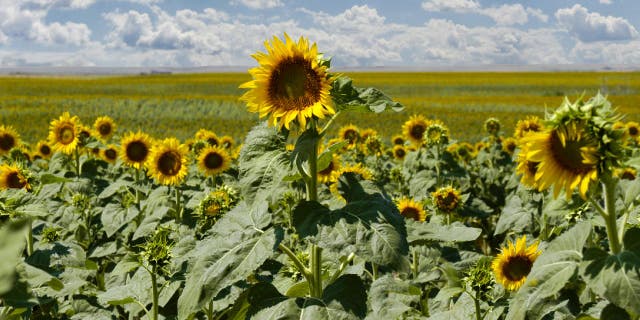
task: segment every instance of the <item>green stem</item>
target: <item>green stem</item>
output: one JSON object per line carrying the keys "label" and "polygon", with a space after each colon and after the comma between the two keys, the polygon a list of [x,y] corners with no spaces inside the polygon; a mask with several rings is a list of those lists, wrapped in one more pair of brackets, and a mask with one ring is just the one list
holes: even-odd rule
{"label": "green stem", "polygon": [[80,166],[79,151],[79,147],[76,147],[74,153],[74,160],[75,167],[74,167],[76,175],[76,179],[78,179],[80,176]]}
{"label": "green stem", "polygon": [[181,202],[182,198],[181,190],[179,186],[176,186],[175,190],[176,196],[176,211],[177,215],[178,223],[181,223],[183,219],[183,211]]}
{"label": "green stem", "polygon": [[617,219],[615,203],[616,203],[615,193],[618,181],[609,175],[605,174],[603,177],[602,181],[605,199],[605,207],[604,209],[606,213],[603,217],[605,221],[610,248],[611,253],[614,255],[620,253],[621,249],[620,239],[618,235],[617,226]]}
{"label": "green stem", "polygon": [[419,259],[418,253],[415,247],[413,247],[412,250],[412,265],[411,269],[412,269],[413,277],[414,281],[416,279],[418,275]]}
{"label": "green stem", "polygon": [[[317,169],[318,145],[319,139],[315,140],[311,149],[311,153],[309,156],[309,175],[310,175],[308,183],[307,190],[308,201],[317,201]],[[311,122],[311,126],[310,130],[312,130],[314,135],[317,135],[316,120],[312,118]]]}
{"label": "green stem", "polygon": [[311,244],[311,273],[313,281],[313,285],[310,284],[310,293],[312,297],[320,299],[322,298],[323,289],[322,282],[322,271],[321,267],[322,262],[321,258],[322,248],[321,248],[314,244]]}
{"label": "green stem", "polygon": [[33,221],[29,220],[27,238],[27,256],[31,256],[33,253],[33,237],[32,222]]}
{"label": "green stem", "polygon": [[139,168],[135,168],[135,202],[137,207],[139,208],[140,198],[140,192],[139,190],[140,180],[139,173],[140,175],[140,170]]}
{"label": "green stem", "polygon": [[482,320],[482,318],[480,306],[480,302],[478,298],[479,293],[479,289],[477,289],[476,292],[475,296],[473,297],[475,308],[476,320]]}
{"label": "green stem", "polygon": [[210,300],[208,308],[206,311],[207,311],[207,319],[209,320],[213,320],[213,300]]}
{"label": "green stem", "polygon": [[152,312],[152,320],[157,320],[158,318],[158,300],[159,296],[157,284],[157,266],[154,264],[150,273],[151,277],[152,285],[152,295],[153,299]]}
{"label": "green stem", "polygon": [[322,129],[319,134],[321,138],[322,137],[324,136],[331,125],[340,113],[342,111],[338,110],[329,120]]}
{"label": "green stem", "polygon": [[373,281],[377,280],[378,276],[378,265],[376,263],[372,262],[371,264],[372,268],[372,279]]}
{"label": "green stem", "polygon": [[308,268],[304,266],[300,260],[299,260],[294,252],[284,244],[280,243],[278,247],[278,248],[286,254],[292,261],[300,273],[306,278],[309,283],[311,283],[311,272]]}
{"label": "green stem", "polygon": [[350,264],[351,262],[355,257],[355,253],[351,252],[353,253],[350,253],[346,260],[342,262],[339,268],[333,275],[330,279],[328,283],[333,283],[342,273],[346,267],[346,266]]}
{"label": "green stem", "polygon": [[435,164],[436,174],[436,188],[440,188],[441,186],[441,182],[440,155],[440,145],[439,142],[436,146],[436,160]]}

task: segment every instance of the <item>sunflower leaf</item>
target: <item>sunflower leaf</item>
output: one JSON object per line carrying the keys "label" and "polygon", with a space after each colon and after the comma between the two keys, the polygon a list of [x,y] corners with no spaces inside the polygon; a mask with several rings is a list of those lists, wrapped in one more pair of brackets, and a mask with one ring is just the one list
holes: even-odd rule
{"label": "sunflower leaf", "polygon": [[352,110],[364,112],[372,112],[379,113],[389,109],[398,112],[405,108],[400,103],[394,101],[388,96],[381,91],[375,88],[360,88],[353,86],[353,80],[345,76],[339,76],[333,83],[331,94],[337,106],[338,110]]}
{"label": "sunflower leaf", "polygon": [[401,319],[404,314],[413,311],[411,305],[419,303],[422,292],[419,287],[412,285],[407,281],[387,275],[377,279],[371,284],[371,288],[369,294],[369,301],[373,312],[370,317],[372,319]]}
{"label": "sunflower leaf", "polygon": [[482,229],[470,227],[468,227],[459,222],[455,222],[449,225],[443,225],[432,222],[418,222],[411,220],[407,221],[408,235],[407,239],[411,245],[422,244],[426,244],[430,242],[466,242],[476,240],[482,232]]}

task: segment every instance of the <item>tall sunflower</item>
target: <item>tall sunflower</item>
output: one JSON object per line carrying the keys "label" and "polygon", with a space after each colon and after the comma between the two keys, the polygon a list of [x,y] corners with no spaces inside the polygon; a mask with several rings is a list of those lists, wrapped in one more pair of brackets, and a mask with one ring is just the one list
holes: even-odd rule
{"label": "tall sunflower", "polygon": [[35,151],[35,154],[39,155],[42,159],[48,159],[51,157],[52,153],[52,149],[48,142],[43,140],[42,140],[37,143]]}
{"label": "tall sunflower", "polygon": [[27,178],[26,178],[22,168],[14,164],[10,165],[5,163],[0,166],[0,189],[21,189],[30,190],[31,188]]}
{"label": "tall sunflower", "polygon": [[440,188],[432,193],[433,201],[437,209],[443,212],[448,213],[453,212],[461,206],[462,198],[459,190],[456,189],[451,186]]}
{"label": "tall sunflower", "polygon": [[108,145],[106,149],[101,150],[101,155],[104,160],[110,163],[115,163],[118,157],[118,149],[113,145]]}
{"label": "tall sunflower", "polygon": [[101,140],[106,141],[114,134],[116,127],[115,123],[111,117],[105,116],[101,116],[96,119],[94,123],[94,129],[98,136]]}
{"label": "tall sunflower", "polygon": [[396,204],[400,213],[403,217],[412,219],[423,222],[426,220],[426,212],[423,207],[423,205],[410,198],[402,198],[396,202]]}
{"label": "tall sunflower", "polygon": [[0,155],[8,153],[11,149],[19,145],[20,138],[17,132],[12,128],[14,127],[8,126],[0,125]]}
{"label": "tall sunflower", "polygon": [[150,136],[145,133],[139,131],[135,133],[130,132],[123,136],[121,140],[120,156],[124,163],[129,166],[138,169],[143,168],[150,154],[152,142],[152,140]]}
{"label": "tall sunflower", "polygon": [[307,120],[314,116],[321,118],[335,113],[330,95],[331,84],[334,79],[328,75],[328,67],[322,63],[315,43],[310,45],[308,39],[301,37],[296,44],[285,32],[285,42],[275,36],[271,42],[265,41],[267,53],[259,52],[251,56],[258,61],[259,66],[248,70],[254,79],[241,85],[240,88],[249,89],[241,98],[247,105],[249,112],[258,112],[260,117],[270,116],[269,121],[272,125],[289,129],[292,121],[297,120],[299,127],[305,129]]}
{"label": "tall sunflower", "polygon": [[214,146],[210,146],[201,150],[197,160],[198,166],[206,176],[212,176],[223,172],[230,167],[231,159],[227,152],[223,147]]}
{"label": "tall sunflower", "polygon": [[526,145],[521,161],[525,160],[538,163],[535,176],[535,180],[539,190],[544,190],[554,185],[554,197],[558,196],[563,187],[568,200],[571,196],[572,192],[578,186],[582,199],[586,197],[590,182],[598,179],[598,163],[599,159],[598,144],[586,131],[582,123],[572,121],[564,125],[560,125],[556,128],[537,133],[531,133],[521,140]]}
{"label": "tall sunflower", "polygon": [[404,145],[400,145],[396,144],[393,148],[393,155],[395,159],[400,160],[404,160],[407,154],[407,151]]}
{"label": "tall sunflower", "polygon": [[492,266],[497,282],[501,283],[507,290],[513,291],[517,290],[524,284],[527,276],[530,272],[534,262],[541,253],[538,249],[538,244],[537,242],[529,246],[526,245],[526,235],[517,240],[515,245],[510,240],[507,247],[502,247],[501,251],[492,262]]}
{"label": "tall sunflower", "polygon": [[413,115],[404,123],[402,127],[403,135],[410,141],[415,145],[422,145],[425,133],[430,123],[423,115]]}
{"label": "tall sunflower", "polygon": [[188,151],[186,146],[181,144],[176,138],[168,138],[160,141],[152,147],[151,152],[147,161],[148,174],[158,183],[164,185],[179,185],[187,174],[187,157]]}
{"label": "tall sunflower", "polygon": [[70,116],[69,112],[64,112],[59,118],[52,121],[50,125],[50,129],[48,138],[53,147],[54,151],[72,155],[79,143],[79,120],[77,116]]}
{"label": "tall sunflower", "polygon": [[401,135],[394,135],[392,138],[392,143],[395,145],[404,145],[405,141],[405,138]]}

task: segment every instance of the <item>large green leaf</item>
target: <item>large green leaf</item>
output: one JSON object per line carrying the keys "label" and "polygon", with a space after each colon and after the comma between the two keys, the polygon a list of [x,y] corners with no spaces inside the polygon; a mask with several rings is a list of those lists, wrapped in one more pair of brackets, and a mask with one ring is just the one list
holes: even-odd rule
{"label": "large green leaf", "polygon": [[367,319],[378,319],[382,320],[391,319],[398,319],[407,313],[414,309],[411,305],[416,304],[420,301],[421,293],[420,288],[412,285],[407,281],[387,275],[377,279],[371,284],[368,299],[373,312],[368,315]]}
{"label": "large green leaf", "polygon": [[506,319],[525,319],[528,310],[533,310],[538,309],[544,303],[546,298],[556,294],[562,289],[570,278],[574,276],[579,263],[583,257],[583,248],[585,243],[591,232],[591,227],[589,222],[581,222],[570,229],[552,241],[535,262],[530,273],[527,277],[525,284],[519,289],[515,296],[511,301],[508,314]]}
{"label": "large green leaf", "polygon": [[312,237],[319,246],[336,252],[342,255],[348,255],[353,252],[365,260],[384,266],[405,270],[407,266],[406,256],[408,249],[404,220],[393,203],[379,195],[366,195],[362,199],[349,203],[342,208],[332,211],[316,202],[303,201],[293,211],[293,222],[300,237]]}
{"label": "large green leaf", "polygon": [[21,254],[26,244],[25,237],[27,233],[27,228],[31,227],[27,220],[19,220],[14,222],[9,222],[0,228],[0,261],[3,261],[0,264],[0,296],[11,290],[14,284],[14,281],[16,266],[22,259]]}
{"label": "large green leaf", "polygon": [[466,225],[459,222],[455,222],[449,225],[443,225],[434,220],[431,222],[418,222],[410,219],[407,223],[408,236],[407,239],[411,245],[420,244],[426,244],[432,242],[466,242],[476,240],[482,232],[482,229],[464,226]]}
{"label": "large green leaf", "polygon": [[123,208],[121,204],[110,203],[102,208],[101,216],[101,220],[103,227],[103,229],[107,235],[107,237],[110,237],[123,227],[135,219],[139,213],[139,211],[135,206],[131,206],[127,208]]}
{"label": "large green leaf", "polygon": [[186,276],[185,287],[178,301],[178,314],[180,319],[186,319],[199,310],[223,290],[240,280],[246,279],[250,275],[272,255],[278,244],[280,237],[274,228],[263,230],[270,222],[270,215],[265,204],[251,208],[243,201],[215,224],[209,233],[211,236],[200,241],[190,255],[194,262],[190,267]]}
{"label": "large green leaf", "polygon": [[610,255],[606,252],[600,249],[591,249],[585,253],[585,260],[581,265],[581,272],[587,284],[595,293],[600,295],[620,307],[631,311],[636,314],[640,314],[640,244],[640,228],[634,228],[627,231],[624,238],[625,250],[616,255]]}
{"label": "large green leaf", "polygon": [[520,232],[532,224],[534,220],[533,218],[536,213],[537,215],[537,208],[535,204],[531,202],[524,203],[518,194],[514,193],[507,197],[506,202],[497,222],[494,234],[496,235],[504,233],[508,231]]}
{"label": "large green leaf", "polygon": [[379,113],[389,109],[398,112],[403,110],[404,108],[400,103],[396,102],[379,90],[375,88],[358,88],[354,86],[351,79],[345,76],[341,76],[334,81],[331,92],[331,95],[336,103],[338,110],[353,110],[365,112],[372,112]]}

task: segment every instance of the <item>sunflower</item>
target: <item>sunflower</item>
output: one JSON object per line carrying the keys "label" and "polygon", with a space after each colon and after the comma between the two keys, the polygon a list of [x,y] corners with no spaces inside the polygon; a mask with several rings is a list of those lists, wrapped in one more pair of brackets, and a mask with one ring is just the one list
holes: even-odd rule
{"label": "sunflower", "polygon": [[114,134],[116,126],[112,118],[107,116],[103,116],[96,119],[93,126],[94,126],[95,131],[100,139],[106,141]]}
{"label": "sunflower", "polygon": [[203,149],[200,153],[197,160],[198,166],[206,176],[212,176],[223,172],[230,167],[231,159],[227,152],[224,148],[215,146],[210,146]]}
{"label": "sunflower", "polygon": [[67,154],[72,154],[75,150],[79,143],[79,120],[77,116],[70,116],[69,112],[64,112],[59,118],[52,121],[50,125],[50,130],[48,138],[53,147],[53,151],[58,151]]}
{"label": "sunflower", "polygon": [[308,39],[301,37],[297,44],[285,33],[285,42],[274,36],[272,42],[265,41],[266,53],[259,52],[251,56],[259,62],[259,66],[248,71],[254,79],[243,84],[239,88],[249,89],[241,98],[247,105],[249,112],[258,112],[260,117],[270,116],[270,123],[275,126],[289,128],[291,122],[297,119],[300,128],[305,128],[307,120],[314,116],[318,118],[322,118],[335,113],[330,95],[330,91],[333,78],[328,75],[326,65],[322,62],[315,43],[310,45]]}
{"label": "sunflower", "polygon": [[588,135],[581,123],[572,122],[547,131],[529,134],[523,140],[525,147],[524,157],[520,159],[539,163],[535,175],[535,181],[540,191],[554,185],[554,197],[558,196],[563,187],[565,190],[567,199],[569,199],[573,190],[578,186],[582,198],[585,199],[591,181],[595,181],[598,177],[598,165],[599,159],[597,142]]}
{"label": "sunflower", "polygon": [[332,153],[332,158],[327,167],[319,171],[318,171],[317,175],[318,179],[318,182],[323,183],[331,183],[336,181],[332,180],[334,178],[333,173],[339,171],[341,166],[340,164],[340,160],[339,156],[334,153],[333,155]]}
{"label": "sunflower", "polygon": [[211,146],[217,146],[221,145],[221,142],[219,137],[213,132],[209,130],[205,129],[201,129],[195,135],[196,139],[205,141]]}
{"label": "sunflower", "polygon": [[402,128],[404,136],[415,145],[422,145],[425,132],[430,123],[424,116],[420,115],[413,115],[403,124]]}
{"label": "sunflower", "polygon": [[487,119],[484,123],[484,129],[489,135],[493,136],[497,136],[501,128],[501,126],[500,121],[496,118],[492,117]]}
{"label": "sunflower", "polygon": [[18,133],[11,126],[7,126],[1,125],[0,128],[0,155],[7,154],[10,150],[18,145],[20,139]]}
{"label": "sunflower", "polygon": [[426,212],[421,204],[417,202],[412,199],[407,198],[403,198],[395,202],[401,215],[406,218],[410,218],[419,221],[424,222],[426,219]]}
{"label": "sunflower", "polygon": [[456,189],[450,186],[440,188],[434,192],[432,192],[433,201],[437,209],[443,212],[448,213],[452,212],[459,208],[462,202],[462,198],[460,192]]}
{"label": "sunflower", "polygon": [[405,141],[404,137],[401,135],[394,135],[392,138],[392,144],[397,145],[404,145]]}
{"label": "sunflower", "polygon": [[631,139],[637,139],[640,135],[640,124],[636,123],[638,122],[631,121],[626,123],[626,131],[628,135]]}
{"label": "sunflower", "polygon": [[90,138],[94,136],[92,129],[84,125],[80,124],[79,123],[78,132],[79,145],[84,146],[89,142]]}
{"label": "sunflower", "polygon": [[34,151],[35,154],[40,156],[43,159],[49,159],[52,155],[52,149],[48,142],[46,141],[42,140],[38,142]]}
{"label": "sunflower", "polygon": [[515,138],[511,137],[506,137],[502,142],[502,150],[506,153],[510,155],[513,155],[517,147],[517,141]]}
{"label": "sunflower", "polygon": [[116,159],[117,161],[118,153],[117,148],[113,145],[108,145],[107,148],[102,150],[101,155],[104,160],[110,163],[115,163]]}
{"label": "sunflower", "polygon": [[492,268],[494,272],[497,282],[501,283],[507,290],[513,291],[517,290],[524,284],[527,276],[530,272],[534,262],[541,253],[538,249],[538,244],[537,242],[529,246],[526,245],[526,235],[517,240],[515,245],[510,240],[507,247],[502,247],[500,253],[494,259],[492,263]]}
{"label": "sunflower", "polygon": [[365,140],[364,141],[363,150],[364,154],[369,155],[380,155],[382,154],[384,150],[384,146],[380,138],[376,136],[370,136]]}
{"label": "sunflower", "polygon": [[185,145],[183,145],[175,138],[168,138],[158,142],[152,148],[147,162],[148,174],[158,183],[164,185],[179,185],[187,174],[187,155],[188,151]]}
{"label": "sunflower", "polygon": [[360,133],[360,140],[364,142],[370,137],[377,137],[378,135],[377,131],[373,129],[369,128],[365,129],[363,129]]}
{"label": "sunflower", "polygon": [[14,164],[10,165],[5,163],[5,164],[0,165],[0,189],[21,189],[30,190],[31,188],[25,175],[22,168]]}
{"label": "sunflower", "polygon": [[458,161],[467,162],[475,157],[475,151],[474,146],[467,142],[456,143],[452,144],[447,147],[447,151],[453,155]]}
{"label": "sunflower", "polygon": [[227,135],[220,137],[220,145],[224,147],[224,148],[228,150],[232,149],[235,145],[235,142],[233,138]]}
{"label": "sunflower", "polygon": [[152,139],[145,133],[139,131],[136,133],[130,132],[121,138],[120,156],[125,164],[134,168],[139,169],[143,167],[149,157],[151,149]]}
{"label": "sunflower", "polygon": [[631,167],[627,167],[623,168],[616,168],[614,172],[614,175],[619,178],[625,180],[635,180],[637,176],[637,170]]}
{"label": "sunflower", "polygon": [[331,192],[341,199],[345,200],[344,199],[338,190],[339,178],[344,175],[350,173],[354,175],[361,180],[373,180],[373,175],[369,169],[363,167],[361,163],[357,163],[356,165],[350,165],[342,168],[338,170],[333,171],[330,178],[333,183],[330,187]]}
{"label": "sunflower", "polygon": [[436,122],[431,122],[428,126],[425,133],[425,140],[431,145],[435,145],[444,144],[448,142],[448,130],[445,126],[440,123]]}
{"label": "sunflower", "polygon": [[393,155],[395,159],[400,160],[404,160],[407,154],[407,152],[406,148],[402,145],[395,145],[393,148]]}
{"label": "sunflower", "polygon": [[539,118],[535,116],[527,116],[527,118],[523,120],[519,120],[516,125],[514,133],[514,137],[518,139],[523,137],[529,132],[538,132],[542,131],[544,127]]}
{"label": "sunflower", "polygon": [[355,146],[355,145],[360,138],[360,131],[358,127],[352,124],[350,124],[340,128],[339,133],[339,138],[348,142],[348,146],[351,147]]}

